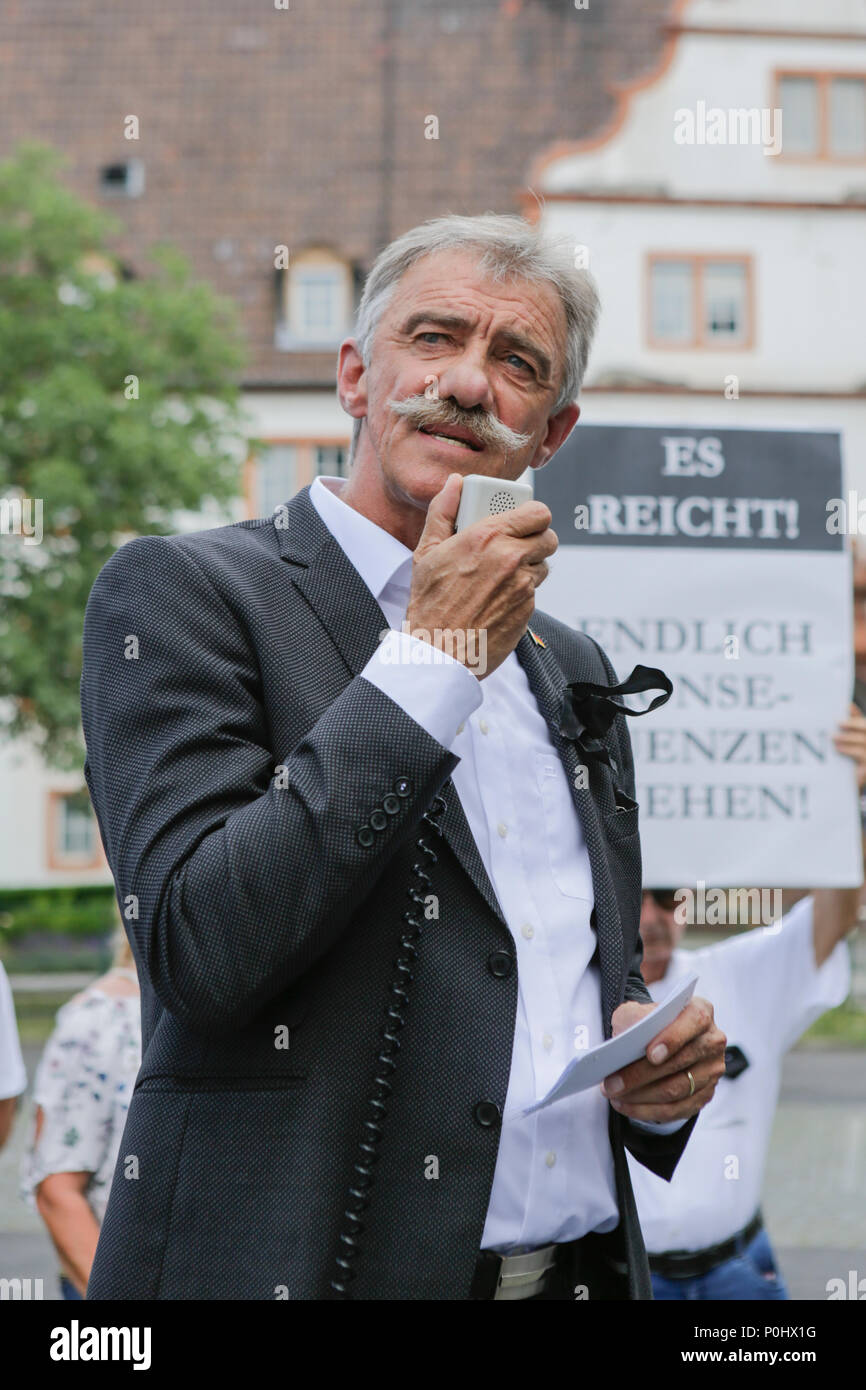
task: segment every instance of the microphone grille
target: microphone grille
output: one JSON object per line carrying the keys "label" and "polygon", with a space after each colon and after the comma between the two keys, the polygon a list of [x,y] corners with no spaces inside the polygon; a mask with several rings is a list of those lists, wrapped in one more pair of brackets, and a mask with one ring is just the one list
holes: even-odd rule
{"label": "microphone grille", "polygon": [[489,514],[493,515],[502,513],[508,510],[515,508],[515,501],[513,496],[509,491],[502,490],[493,494],[489,503]]}

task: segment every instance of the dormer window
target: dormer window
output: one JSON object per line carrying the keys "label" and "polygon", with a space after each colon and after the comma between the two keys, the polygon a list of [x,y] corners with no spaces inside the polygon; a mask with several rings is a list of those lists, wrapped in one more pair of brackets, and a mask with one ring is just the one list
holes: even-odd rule
{"label": "dormer window", "polygon": [[100,186],[102,193],[111,196],[127,197],[131,198],[141,196],[144,190],[144,165],[140,159],[135,158],[105,166],[100,170]]}
{"label": "dormer window", "polygon": [[353,276],[348,263],[327,250],[309,249],[292,257],[288,270],[280,272],[280,289],[279,316],[275,337],[276,346],[285,350],[333,349],[351,329]]}

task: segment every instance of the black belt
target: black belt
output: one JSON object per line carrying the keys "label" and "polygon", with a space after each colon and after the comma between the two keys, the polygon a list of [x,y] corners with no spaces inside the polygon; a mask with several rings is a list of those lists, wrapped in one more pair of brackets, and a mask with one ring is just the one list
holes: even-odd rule
{"label": "black belt", "polygon": [[763,1228],[762,1214],[759,1210],[745,1227],[728,1240],[698,1251],[675,1250],[648,1256],[651,1271],[664,1277],[675,1279],[681,1279],[701,1277],[738,1254],[749,1244]]}

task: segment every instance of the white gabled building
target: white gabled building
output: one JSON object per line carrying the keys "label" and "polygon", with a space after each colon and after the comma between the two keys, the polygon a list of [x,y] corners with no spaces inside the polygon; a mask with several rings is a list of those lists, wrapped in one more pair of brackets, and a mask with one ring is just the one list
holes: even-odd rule
{"label": "white gabled building", "polygon": [[866,494],[866,9],[861,0],[785,0],[687,0],[675,7],[667,49],[656,71],[621,94],[613,123],[585,143],[550,148],[538,158],[529,184],[543,202],[543,225],[570,235],[599,283],[603,312],[582,407],[587,423],[707,425],[843,431],[848,483]]}

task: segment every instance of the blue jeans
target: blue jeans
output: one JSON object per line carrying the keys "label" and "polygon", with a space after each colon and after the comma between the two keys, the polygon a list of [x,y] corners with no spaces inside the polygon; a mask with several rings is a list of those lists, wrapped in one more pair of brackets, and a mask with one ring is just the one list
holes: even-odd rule
{"label": "blue jeans", "polygon": [[60,1287],[62,1298],[68,1300],[78,1300],[83,1301],[82,1296],[68,1278],[64,1275],[60,1275]]}
{"label": "blue jeans", "polygon": [[748,1246],[738,1255],[732,1257],[703,1276],[680,1279],[673,1279],[652,1272],[653,1293],[656,1300],[786,1300],[790,1297],[783,1279],[777,1268],[766,1231],[762,1229]]}

